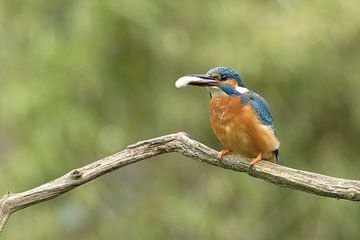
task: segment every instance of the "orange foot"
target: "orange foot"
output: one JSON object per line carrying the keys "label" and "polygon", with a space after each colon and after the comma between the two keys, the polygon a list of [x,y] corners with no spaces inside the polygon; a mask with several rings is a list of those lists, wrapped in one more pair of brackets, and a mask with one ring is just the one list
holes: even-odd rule
{"label": "orange foot", "polygon": [[261,152],[256,156],[258,157],[252,158],[251,159],[250,166],[252,167],[253,166],[257,163],[262,159],[262,155]]}
{"label": "orange foot", "polygon": [[224,150],[223,150],[218,153],[217,158],[220,159],[225,155],[232,153],[232,151],[228,149]]}

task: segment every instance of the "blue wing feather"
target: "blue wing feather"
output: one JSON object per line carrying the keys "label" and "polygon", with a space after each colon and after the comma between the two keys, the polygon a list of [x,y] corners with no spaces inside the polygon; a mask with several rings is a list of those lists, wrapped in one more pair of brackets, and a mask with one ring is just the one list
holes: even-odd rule
{"label": "blue wing feather", "polygon": [[256,93],[251,91],[241,95],[241,102],[244,104],[249,103],[252,107],[260,120],[265,125],[271,128],[275,135],[275,127],[273,121],[271,110],[269,105],[266,101],[266,100]]}
{"label": "blue wing feather", "polygon": [[[248,92],[243,94],[241,94],[241,104],[245,104],[249,103],[251,105],[261,122],[272,129],[274,134],[276,134],[275,127],[273,121],[271,110],[269,105],[266,101],[266,100],[256,93],[251,91]],[[276,163],[279,163],[279,151],[277,148],[274,152],[276,159]]]}

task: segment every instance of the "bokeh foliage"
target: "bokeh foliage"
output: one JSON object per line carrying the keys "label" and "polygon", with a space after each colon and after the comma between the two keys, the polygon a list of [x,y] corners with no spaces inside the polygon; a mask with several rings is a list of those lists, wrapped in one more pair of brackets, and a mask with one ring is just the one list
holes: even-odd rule
{"label": "bokeh foliage", "polygon": [[[134,141],[185,130],[194,138],[218,149],[222,148],[213,135],[208,122],[208,95],[204,90],[195,88],[176,90],[173,83],[178,77],[190,73],[202,73],[215,66],[230,66],[239,70],[247,86],[264,96],[272,107],[281,144],[281,164],[340,177],[355,179],[359,178],[360,94],[360,2],[355,0],[325,0],[303,1],[295,0],[259,1],[247,0],[242,1],[102,0],[25,1],[17,0],[2,0],[0,7],[0,192],[23,191],[50,180],[72,169],[122,149]],[[357,203],[328,199],[277,187],[241,174],[201,164],[174,154],[130,166],[88,184],[59,198],[22,211],[12,216],[2,236],[7,239],[110,239],[126,239],[359,239],[360,210]]]}

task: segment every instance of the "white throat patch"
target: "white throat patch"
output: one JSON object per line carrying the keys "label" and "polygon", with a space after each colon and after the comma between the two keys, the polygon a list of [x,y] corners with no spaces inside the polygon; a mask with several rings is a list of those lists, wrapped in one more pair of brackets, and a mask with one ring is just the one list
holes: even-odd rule
{"label": "white throat patch", "polygon": [[[227,95],[224,91],[219,88],[215,86],[213,87],[207,87],[207,88],[213,97],[214,96]],[[249,92],[250,92],[250,90],[244,87],[240,87],[238,86],[234,89],[241,94],[243,94]]]}
{"label": "white throat patch", "polygon": [[220,88],[213,86],[215,87],[207,87],[208,91],[210,92],[212,96],[215,96],[226,95],[225,91],[224,93]]}

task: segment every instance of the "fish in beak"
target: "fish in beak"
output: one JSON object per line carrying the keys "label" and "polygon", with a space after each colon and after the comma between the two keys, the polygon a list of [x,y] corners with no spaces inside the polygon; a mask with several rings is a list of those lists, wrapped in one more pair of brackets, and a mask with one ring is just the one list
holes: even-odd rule
{"label": "fish in beak", "polygon": [[180,78],[175,82],[175,86],[178,88],[180,88],[185,87],[189,85],[205,87],[212,87],[217,85],[221,82],[218,80],[214,79],[209,76],[205,74],[193,74],[189,76],[185,76]]}

